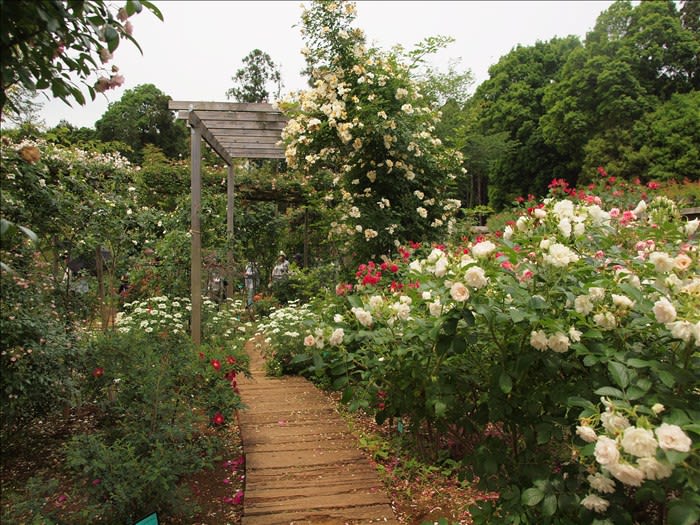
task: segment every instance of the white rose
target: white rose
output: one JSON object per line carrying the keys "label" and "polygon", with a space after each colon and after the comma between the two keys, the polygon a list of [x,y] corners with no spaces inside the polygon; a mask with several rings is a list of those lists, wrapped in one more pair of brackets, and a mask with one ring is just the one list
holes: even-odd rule
{"label": "white rose", "polygon": [[373,324],[373,319],[371,314],[365,310],[357,307],[353,307],[351,311],[362,325],[368,327]]}
{"label": "white rose", "polygon": [[579,222],[574,225],[573,232],[576,237],[580,237],[584,235],[585,231],[585,225],[583,222]]}
{"label": "white rose", "polygon": [[493,242],[487,240],[476,244],[472,247],[471,252],[473,256],[479,258],[482,257],[486,257],[496,249],[496,247]]}
{"label": "white rose", "polygon": [[605,297],[605,289],[601,287],[591,287],[589,290],[589,295],[592,301],[594,302],[598,302],[604,299]]}
{"label": "white rose", "polygon": [[446,257],[440,257],[435,264],[434,273],[436,277],[443,277],[447,273],[448,265],[448,261]]}
{"label": "white rose", "polygon": [[657,447],[657,442],[651,430],[630,426],[624,430],[621,445],[623,449],[630,454],[639,457],[649,457],[655,454]]}
{"label": "white rose", "polygon": [[572,230],[572,226],[570,220],[567,218],[565,218],[560,220],[558,224],[558,228],[560,232],[565,238],[569,238],[571,235]]}
{"label": "white rose", "polygon": [[431,299],[432,297],[432,295],[430,291],[423,291],[421,295],[422,299],[425,301],[427,301]]}
{"label": "white rose", "polygon": [[645,478],[653,480],[669,478],[672,473],[672,469],[669,465],[660,462],[654,457],[643,457],[638,460],[638,467],[643,473]]}
{"label": "white rose", "polygon": [[450,295],[455,301],[462,302],[466,301],[469,297],[469,291],[463,283],[459,282],[455,282],[450,289]]}
{"label": "white rose", "polygon": [[655,251],[649,255],[649,261],[654,264],[656,271],[662,273],[667,273],[674,269],[675,263],[675,259],[671,257],[667,253]]}
{"label": "white rose", "polygon": [[329,343],[333,346],[337,346],[341,344],[342,344],[344,337],[344,330],[341,328],[336,328],[332,333],[329,339]]}
{"label": "white rose", "polygon": [[409,269],[413,272],[418,273],[422,273],[422,265],[421,261],[417,260],[413,260],[409,265]]}
{"label": "white rose", "polygon": [[601,414],[601,422],[608,433],[612,434],[616,434],[619,432],[621,432],[630,426],[630,424],[627,418],[614,412],[605,410],[607,411]]}
{"label": "white rose", "polygon": [[392,305],[392,309],[395,313],[398,318],[402,320],[406,320],[410,314],[410,305],[403,303],[399,302]]}
{"label": "white rose", "polygon": [[541,330],[537,331],[531,331],[530,343],[533,347],[541,351],[547,350],[548,346],[548,340],[547,336],[545,332]]}
{"label": "white rose", "polygon": [[651,408],[652,412],[656,415],[657,415],[664,411],[665,409],[664,405],[660,403],[655,403]]}
{"label": "white rose", "polygon": [[558,332],[548,338],[547,344],[551,350],[557,353],[562,353],[566,352],[569,348],[570,342],[568,337],[564,333]]}
{"label": "white rose", "polygon": [[613,304],[621,308],[625,309],[629,309],[634,306],[634,302],[626,296],[616,294],[612,294]]}
{"label": "white rose", "polygon": [[662,298],[654,303],[653,310],[654,314],[656,318],[657,322],[665,324],[675,321],[677,313],[673,305],[666,297],[662,297]]}
{"label": "white rose", "polygon": [[514,232],[513,228],[509,225],[506,225],[503,232],[503,237],[506,241],[511,239]]}
{"label": "white rose", "polygon": [[375,295],[370,297],[369,301],[369,305],[374,311],[382,306],[384,301],[383,297],[378,295]]}
{"label": "white rose", "polygon": [[665,450],[675,450],[681,452],[689,452],[692,442],[690,438],[685,434],[681,428],[676,425],[662,423],[655,431],[660,447]]}
{"label": "white rose", "polygon": [[528,218],[524,216],[521,216],[517,219],[516,224],[516,228],[520,231],[522,232],[527,230],[528,226]]}
{"label": "white rose", "polygon": [[575,298],[574,303],[574,307],[576,312],[584,315],[588,315],[592,311],[594,306],[593,303],[588,295],[580,295]]}
{"label": "white rose", "polygon": [[558,243],[554,243],[549,248],[549,253],[544,255],[544,261],[553,266],[560,267],[564,267],[579,260],[578,255],[567,247]]}
{"label": "white rose", "polygon": [[536,208],[533,213],[534,217],[539,219],[543,219],[547,216],[547,212],[544,209],[540,208]]}
{"label": "white rose", "polygon": [[569,330],[569,338],[570,338],[572,342],[580,342],[582,332],[578,330],[573,326],[571,326]]}
{"label": "white rose", "polygon": [[580,425],[576,427],[576,434],[584,441],[588,443],[592,443],[597,440],[597,436],[594,429],[589,426],[585,425]]}
{"label": "white rose", "polygon": [[315,340],[314,336],[309,334],[304,339],[304,345],[308,347],[314,346],[315,344]]}
{"label": "white rose", "polygon": [[614,315],[610,312],[605,312],[594,315],[593,320],[598,326],[604,330],[613,330],[617,325],[617,321]]}
{"label": "white rose", "polygon": [[437,317],[441,315],[442,311],[442,304],[438,301],[436,301],[428,304],[429,311],[432,316]]}
{"label": "white rose", "polygon": [[693,332],[691,323],[687,321],[674,321],[665,325],[670,330],[673,337],[682,340],[686,342],[690,341],[691,337],[693,336]]}
{"label": "white rose", "polygon": [[466,284],[474,288],[478,289],[483,287],[488,284],[488,280],[485,276],[485,271],[481,268],[476,266],[472,266],[466,271],[465,276],[465,280]]}
{"label": "white rose", "polygon": [[607,509],[609,505],[608,501],[594,494],[590,494],[581,500],[581,505],[583,505],[586,509],[591,510],[597,513],[604,513]]}
{"label": "white rose", "polygon": [[553,208],[553,212],[560,218],[568,218],[573,217],[574,213],[574,204],[572,201],[565,199],[555,202]]}
{"label": "white rose", "polygon": [[333,320],[335,323],[339,323],[343,322],[343,316],[340,314],[335,314],[333,318]]}
{"label": "white rose", "polygon": [[640,469],[628,464],[615,463],[606,466],[610,473],[617,479],[626,485],[640,487],[644,479],[644,474]]}
{"label": "white rose", "polygon": [[615,493],[615,481],[599,473],[596,473],[587,477],[590,486],[595,490],[602,493]]}

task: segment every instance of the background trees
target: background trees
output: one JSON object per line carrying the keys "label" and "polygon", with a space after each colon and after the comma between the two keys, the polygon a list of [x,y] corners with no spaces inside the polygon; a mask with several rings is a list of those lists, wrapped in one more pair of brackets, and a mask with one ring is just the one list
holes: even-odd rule
{"label": "background trees", "polygon": [[[228,98],[239,102],[250,103],[269,102],[279,98],[282,86],[279,66],[274,63],[270,55],[258,49],[254,49],[242,60],[245,67],[238,69],[232,80],[236,85],[225,92]],[[272,100],[268,88],[271,82]]]}
{"label": "background trees", "polygon": [[143,158],[143,149],[148,144],[158,146],[168,158],[176,158],[180,155],[186,155],[188,135],[184,123],[175,120],[172,112],[168,108],[169,97],[152,84],[145,84],[126,91],[119,101],[111,103],[103,116],[96,123],[97,136],[103,141],[120,141],[127,145],[131,150],[121,152],[132,162],[140,163]]}

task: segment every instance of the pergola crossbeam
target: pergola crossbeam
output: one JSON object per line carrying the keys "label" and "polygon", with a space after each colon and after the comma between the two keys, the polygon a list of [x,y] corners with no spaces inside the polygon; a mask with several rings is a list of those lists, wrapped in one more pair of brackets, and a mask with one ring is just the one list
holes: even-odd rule
{"label": "pergola crossbeam", "polygon": [[[281,142],[281,134],[288,121],[281,112],[269,104],[231,103],[188,101],[169,101],[169,109],[177,112],[177,117],[187,121],[192,131],[191,156],[191,232],[192,236],[191,291],[192,298],[191,331],[193,342],[198,346],[201,342],[201,296],[202,292],[201,273],[201,234],[200,227],[201,205],[201,140],[204,139],[228,166],[227,187],[227,231],[229,247],[233,245],[234,170],[233,158],[262,159],[285,159],[285,154]],[[228,290],[229,297],[233,289],[233,253],[230,248],[227,256]]]}

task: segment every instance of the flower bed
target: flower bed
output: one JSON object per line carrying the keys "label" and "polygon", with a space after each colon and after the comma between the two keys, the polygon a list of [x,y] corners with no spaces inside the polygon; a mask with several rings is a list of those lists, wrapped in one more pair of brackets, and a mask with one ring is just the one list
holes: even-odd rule
{"label": "flower bed", "polygon": [[[341,390],[352,407],[373,410],[379,422],[389,421],[429,458],[459,462],[462,476],[501,493],[499,500],[471,509],[476,522],[529,523],[631,523],[657,515],[659,523],[690,524],[700,518],[700,501],[697,497],[699,456],[700,285],[697,238],[698,221],[683,221],[674,202],[661,196],[618,207],[586,192],[553,191],[553,198],[523,204],[519,217],[491,237],[480,236],[457,246],[405,246],[393,260],[373,261],[358,267],[357,282],[338,285],[336,298],[319,303],[308,316],[319,320],[305,332],[299,328],[294,306],[285,315],[296,323],[291,333],[282,323],[265,332],[276,351],[285,351],[285,360]],[[279,344],[292,333],[299,333],[292,343]]]}

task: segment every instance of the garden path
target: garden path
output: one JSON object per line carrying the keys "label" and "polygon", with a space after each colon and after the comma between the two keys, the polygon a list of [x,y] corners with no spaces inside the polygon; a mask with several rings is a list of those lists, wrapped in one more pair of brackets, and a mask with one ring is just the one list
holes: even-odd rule
{"label": "garden path", "polygon": [[356,440],[329,400],[310,381],[297,377],[267,377],[264,370],[264,359],[251,340],[246,348],[252,360],[250,364],[251,378],[240,378],[238,383],[243,403],[248,407],[237,414],[246,461],[246,476],[242,525],[283,525],[322,524],[335,525],[381,523],[398,525],[388,498],[376,471],[359,449]]}

